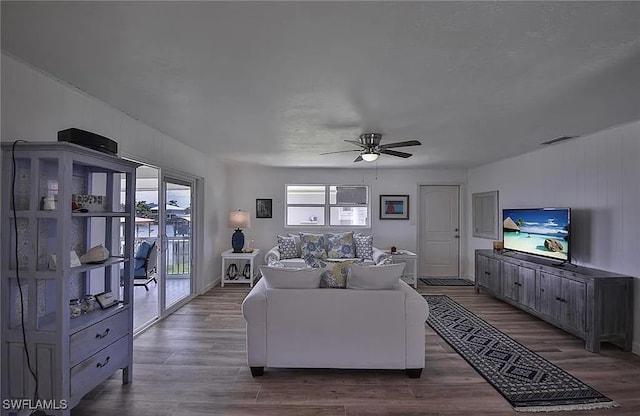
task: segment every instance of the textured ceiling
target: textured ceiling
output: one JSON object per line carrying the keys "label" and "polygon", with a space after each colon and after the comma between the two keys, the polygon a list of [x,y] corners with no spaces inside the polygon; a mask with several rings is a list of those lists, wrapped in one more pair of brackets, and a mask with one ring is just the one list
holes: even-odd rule
{"label": "textured ceiling", "polygon": [[[2,2],[2,50],[73,85],[194,148],[226,159],[278,166],[428,167],[455,168],[474,166],[536,149],[541,142],[563,135],[581,135],[640,118],[640,2],[166,2]],[[325,152],[355,148],[344,141],[369,130],[384,133],[383,143],[418,138],[423,146],[399,149],[415,153],[409,160],[383,155],[375,164],[350,162],[359,154],[318,155]]]}

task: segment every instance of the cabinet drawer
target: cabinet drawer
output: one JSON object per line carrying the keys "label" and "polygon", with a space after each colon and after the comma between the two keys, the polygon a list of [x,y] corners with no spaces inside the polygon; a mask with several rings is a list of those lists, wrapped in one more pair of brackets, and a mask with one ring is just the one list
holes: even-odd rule
{"label": "cabinet drawer", "polygon": [[129,337],[125,336],[70,369],[70,374],[71,397],[75,397],[84,395],[96,386],[111,376],[117,370],[127,365],[128,347],[128,341]]}
{"label": "cabinet drawer", "polygon": [[76,333],[70,336],[70,366],[72,367],[113,342],[128,333],[128,329],[127,314],[125,310]]}

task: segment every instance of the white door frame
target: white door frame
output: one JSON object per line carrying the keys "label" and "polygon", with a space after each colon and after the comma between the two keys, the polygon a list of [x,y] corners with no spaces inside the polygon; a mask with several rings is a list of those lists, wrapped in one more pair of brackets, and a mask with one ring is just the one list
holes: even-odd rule
{"label": "white door frame", "polygon": [[416,197],[418,212],[418,221],[416,237],[416,245],[417,250],[421,250],[421,235],[423,227],[421,223],[422,219],[421,193],[421,186],[457,186],[459,189],[459,236],[460,234],[459,248],[458,271],[459,277],[464,277],[465,273],[462,267],[465,263],[463,257],[467,257],[467,235],[468,223],[466,214],[467,210],[467,199],[466,184],[462,182],[429,182],[421,183],[421,182],[417,184],[416,191]]}
{"label": "white door frame", "polygon": [[191,293],[187,296],[167,308],[166,297],[165,275],[161,276],[159,288],[159,298],[160,319],[167,317],[196,297],[198,293],[198,278],[199,274],[197,268],[200,250],[197,249],[201,244],[201,237],[199,231],[199,221],[203,207],[199,204],[202,200],[198,195],[198,183],[202,179],[189,174],[168,168],[159,168],[159,204],[160,208],[159,213],[160,224],[159,228],[162,232],[162,236],[158,235],[161,243],[159,257],[159,261],[162,265],[162,273],[165,274],[166,254],[165,245],[166,247],[166,214],[165,210],[166,204],[165,196],[166,192],[165,185],[165,180],[188,184],[191,188],[191,205],[192,209],[191,220],[191,275]]}

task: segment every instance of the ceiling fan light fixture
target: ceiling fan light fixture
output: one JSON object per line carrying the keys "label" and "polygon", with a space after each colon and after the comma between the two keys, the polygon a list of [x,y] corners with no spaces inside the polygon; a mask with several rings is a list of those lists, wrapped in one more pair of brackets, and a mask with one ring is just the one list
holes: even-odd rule
{"label": "ceiling fan light fixture", "polygon": [[363,160],[368,162],[372,162],[378,159],[379,155],[379,153],[371,151],[372,152],[363,152],[361,155],[361,156]]}

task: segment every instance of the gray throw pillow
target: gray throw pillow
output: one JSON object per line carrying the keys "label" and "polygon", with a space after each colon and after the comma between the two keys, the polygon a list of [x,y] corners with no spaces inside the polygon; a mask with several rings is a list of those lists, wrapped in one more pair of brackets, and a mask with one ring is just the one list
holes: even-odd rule
{"label": "gray throw pillow", "polygon": [[278,235],[277,238],[278,242],[278,246],[280,253],[280,260],[287,259],[297,258],[297,253],[295,243],[295,239],[292,237]]}

